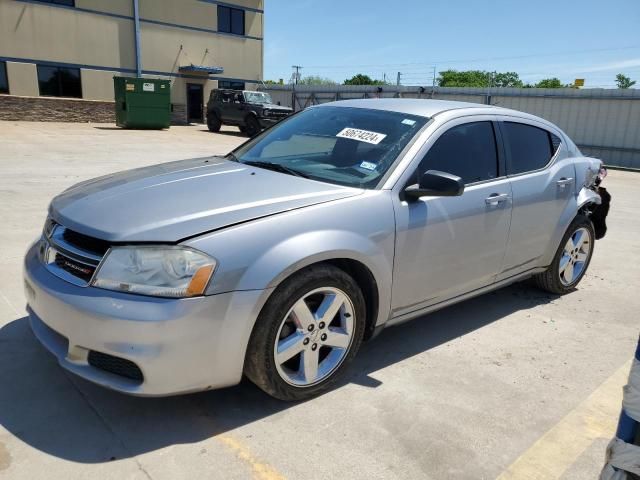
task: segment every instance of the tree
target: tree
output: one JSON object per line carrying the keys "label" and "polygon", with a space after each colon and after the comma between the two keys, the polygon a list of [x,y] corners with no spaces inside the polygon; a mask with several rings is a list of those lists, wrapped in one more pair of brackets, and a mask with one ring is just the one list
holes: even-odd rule
{"label": "tree", "polygon": [[268,79],[270,80],[265,80],[263,83],[267,85],[283,85],[284,83],[283,79],[279,79],[279,81],[278,82]]}
{"label": "tree", "polygon": [[335,85],[338,83],[331,79],[323,77],[317,76],[307,76],[300,79],[298,83],[300,85]]}
{"label": "tree", "polygon": [[636,81],[633,81],[628,77],[621,73],[620,73],[616,75],[616,79],[617,87],[621,89],[627,89],[631,87],[636,84]]}
{"label": "tree", "polygon": [[384,85],[387,83],[382,80],[373,79],[367,75],[362,74],[358,74],[349,79],[344,80],[343,84],[346,85]]}
{"label": "tree", "polygon": [[559,79],[555,77],[551,78],[543,79],[534,85],[535,88],[560,88],[565,87]]}
{"label": "tree", "polygon": [[499,87],[503,87],[522,88],[524,85],[518,74],[515,72],[508,72],[500,73],[494,72],[492,81],[491,86]]}
{"label": "tree", "polygon": [[524,85],[516,72],[492,72],[477,70],[458,71],[456,70],[446,70],[440,72],[437,80],[439,87],[468,87],[485,88],[491,86],[500,88],[509,87],[522,88]]}
{"label": "tree", "polygon": [[475,70],[461,71],[451,70],[440,71],[437,81],[439,87],[489,87],[490,73],[485,71]]}

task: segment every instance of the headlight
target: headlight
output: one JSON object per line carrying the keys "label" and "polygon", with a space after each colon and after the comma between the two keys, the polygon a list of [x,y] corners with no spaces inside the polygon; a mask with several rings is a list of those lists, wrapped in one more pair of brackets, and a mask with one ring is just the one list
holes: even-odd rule
{"label": "headlight", "polygon": [[48,238],[50,237],[56,224],[54,220],[53,220],[49,217],[47,217],[43,230],[44,236]]}
{"label": "headlight", "polygon": [[270,114],[270,110],[268,109],[264,109],[263,112],[263,116],[269,116]]}
{"label": "headlight", "polygon": [[160,247],[150,246],[128,246],[126,247],[112,247],[103,260],[92,282],[93,286],[106,289],[146,295],[175,298],[196,296],[204,293],[216,266],[216,261],[203,253],[189,248],[165,246]]}

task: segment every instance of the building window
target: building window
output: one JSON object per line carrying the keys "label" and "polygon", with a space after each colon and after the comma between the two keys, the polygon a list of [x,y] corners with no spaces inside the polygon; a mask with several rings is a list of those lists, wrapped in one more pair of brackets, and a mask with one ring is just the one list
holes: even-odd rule
{"label": "building window", "polygon": [[75,7],[75,0],[37,0],[43,3],[49,3],[59,5],[67,6],[71,7]]}
{"label": "building window", "polygon": [[37,65],[37,69],[40,95],[43,96],[68,97],[73,97],[82,98],[82,91],[81,84],[80,69],[76,68],[57,67]]}
{"label": "building window", "polygon": [[222,89],[245,90],[245,82],[233,81],[218,81],[218,89]]}
{"label": "building window", "polygon": [[219,5],[217,10],[218,14],[218,31],[221,32],[230,33],[238,35],[245,35],[245,12],[241,9],[237,9]]}
{"label": "building window", "polygon": [[8,79],[7,77],[6,62],[0,62],[0,94],[4,94],[9,93]]}

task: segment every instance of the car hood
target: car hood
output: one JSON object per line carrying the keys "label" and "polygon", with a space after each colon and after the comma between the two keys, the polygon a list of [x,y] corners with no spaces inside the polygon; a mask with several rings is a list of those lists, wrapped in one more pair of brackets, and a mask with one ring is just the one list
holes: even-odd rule
{"label": "car hood", "polygon": [[209,231],[290,210],[361,194],[364,190],[333,185],[254,167],[216,157],[211,157],[167,163],[113,174],[77,184],[55,197],[50,206],[50,216],[61,224],[80,233],[112,242],[174,242]]}

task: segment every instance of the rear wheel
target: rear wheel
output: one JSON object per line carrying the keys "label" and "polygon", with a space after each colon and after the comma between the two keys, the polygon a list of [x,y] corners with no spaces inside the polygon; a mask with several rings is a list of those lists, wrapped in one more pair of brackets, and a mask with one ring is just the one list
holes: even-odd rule
{"label": "rear wheel", "polygon": [[245,365],[245,372],[248,378],[267,393],[281,400],[298,401],[316,396],[328,390],[336,381],[357,352],[363,339],[365,320],[365,303],[362,293],[353,279],[341,269],[327,265],[318,265],[302,271],[285,281],[274,293],[260,313],[250,340]]}
{"label": "rear wheel", "polygon": [[552,265],[544,272],[533,277],[538,287],[551,293],[562,294],[569,292],[578,284],[585,274],[590,262],[593,252],[595,237],[593,225],[591,221],[587,216],[580,214],[573,221],[567,230],[554,257]]}
{"label": "rear wheel", "polygon": [[212,112],[207,115],[207,123],[208,129],[212,132],[219,132],[221,128],[222,123],[220,119],[216,113]]}
{"label": "rear wheel", "polygon": [[248,116],[245,122],[244,131],[250,138],[256,135],[261,132],[261,127],[257,119],[253,116]]}

